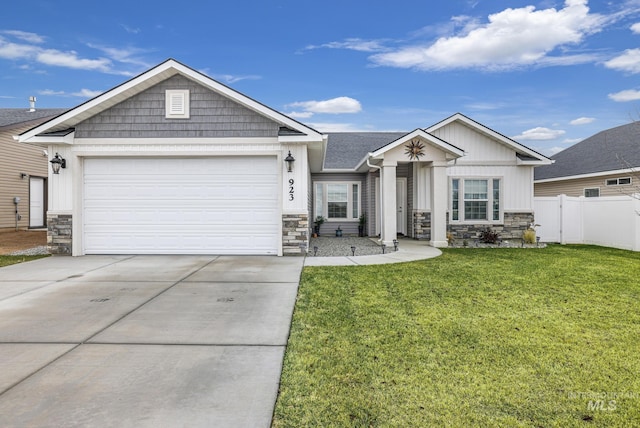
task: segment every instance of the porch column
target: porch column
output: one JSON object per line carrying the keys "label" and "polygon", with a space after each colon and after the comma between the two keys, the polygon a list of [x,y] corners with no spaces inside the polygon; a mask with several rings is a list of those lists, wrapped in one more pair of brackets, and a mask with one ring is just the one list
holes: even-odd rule
{"label": "porch column", "polygon": [[448,164],[443,161],[434,161],[431,170],[430,191],[431,213],[431,236],[430,245],[437,247],[445,247],[449,245],[446,238],[446,214],[448,202],[448,186],[446,170]]}
{"label": "porch column", "polygon": [[381,174],[382,188],[382,211],[381,234],[381,239],[382,243],[388,246],[393,246],[393,240],[397,239],[397,229],[396,174],[397,161],[390,161],[384,160],[382,164]]}

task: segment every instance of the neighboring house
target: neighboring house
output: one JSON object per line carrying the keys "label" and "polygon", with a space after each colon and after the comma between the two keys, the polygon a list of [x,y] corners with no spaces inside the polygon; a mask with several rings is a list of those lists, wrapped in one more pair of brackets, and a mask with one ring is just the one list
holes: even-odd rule
{"label": "neighboring house", "polygon": [[622,194],[630,194],[638,191],[640,183],[636,182],[640,165],[640,123],[634,122],[609,129],[598,133],[552,156],[554,164],[537,168],[535,172],[535,196],[555,196],[559,195],[592,197],[605,196],[616,196]]}
{"label": "neighboring house", "polygon": [[42,148],[22,144],[14,140],[13,136],[25,131],[63,112],[63,109],[11,109],[1,108],[0,113],[0,146],[2,155],[3,165],[0,171],[0,231],[7,231],[31,228],[43,228],[46,224],[47,179],[48,171],[47,157]]}
{"label": "neighboring house", "polygon": [[174,60],[169,60],[46,123],[22,133],[18,140],[48,148],[50,158],[64,159],[67,167],[50,176],[51,192],[48,215],[50,250],[55,253],[88,254],[252,254],[299,255],[307,253],[313,220],[320,215],[327,218],[321,233],[331,233],[340,226],[345,234],[356,233],[359,216],[366,215],[369,235],[379,235],[383,244],[392,245],[399,233],[426,240],[433,246],[447,246],[447,231],[460,239],[476,236],[483,229],[490,226],[507,238],[518,238],[533,219],[533,167],[551,163],[549,159],[458,113],[431,127],[406,133],[339,133],[325,135],[234,90]]}

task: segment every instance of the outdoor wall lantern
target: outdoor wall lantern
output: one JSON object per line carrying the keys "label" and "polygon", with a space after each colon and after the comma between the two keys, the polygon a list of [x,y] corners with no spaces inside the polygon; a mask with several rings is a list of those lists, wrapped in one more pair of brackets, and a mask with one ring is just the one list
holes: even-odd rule
{"label": "outdoor wall lantern", "polygon": [[284,160],[287,166],[287,170],[289,173],[292,172],[293,163],[295,162],[295,158],[292,155],[290,151],[289,151],[287,156]]}
{"label": "outdoor wall lantern", "polygon": [[62,158],[57,152],[54,157],[50,162],[52,166],[53,174],[59,174],[60,168],[66,168],[66,159]]}

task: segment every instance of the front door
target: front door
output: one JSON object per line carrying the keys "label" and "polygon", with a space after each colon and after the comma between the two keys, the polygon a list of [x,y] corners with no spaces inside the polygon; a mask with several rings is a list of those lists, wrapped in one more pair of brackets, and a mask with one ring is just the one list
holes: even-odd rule
{"label": "front door", "polygon": [[396,178],[396,194],[397,224],[397,230],[398,234],[407,235],[407,215],[406,211],[407,189],[407,178]]}
{"label": "front door", "polygon": [[44,205],[45,197],[44,199],[45,180],[44,178],[36,177],[30,177],[29,206],[29,227],[32,228],[45,227],[44,216],[45,209]]}

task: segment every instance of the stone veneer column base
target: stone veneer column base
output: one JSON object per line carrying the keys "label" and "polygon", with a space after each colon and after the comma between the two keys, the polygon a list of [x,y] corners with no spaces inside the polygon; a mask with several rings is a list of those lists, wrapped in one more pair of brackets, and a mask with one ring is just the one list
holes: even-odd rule
{"label": "stone veneer column base", "polygon": [[48,250],[51,254],[66,255],[72,255],[72,214],[63,214],[47,213],[47,244]]}
{"label": "stone veneer column base", "polygon": [[413,231],[414,235],[413,238],[420,240],[431,240],[431,212],[415,210],[413,213]]}
{"label": "stone veneer column base", "polygon": [[305,214],[282,214],[282,220],[283,224],[282,231],[283,237],[282,242],[283,252],[283,256],[305,256],[308,250],[309,242],[309,225],[308,214],[304,213]]}

